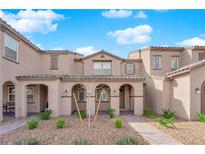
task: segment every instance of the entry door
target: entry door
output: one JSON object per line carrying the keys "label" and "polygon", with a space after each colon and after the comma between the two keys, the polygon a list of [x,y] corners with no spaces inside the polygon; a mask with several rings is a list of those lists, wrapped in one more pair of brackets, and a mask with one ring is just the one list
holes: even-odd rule
{"label": "entry door", "polygon": [[123,109],[121,110],[125,109],[125,105],[124,96],[124,89],[123,87],[120,91],[120,109]]}

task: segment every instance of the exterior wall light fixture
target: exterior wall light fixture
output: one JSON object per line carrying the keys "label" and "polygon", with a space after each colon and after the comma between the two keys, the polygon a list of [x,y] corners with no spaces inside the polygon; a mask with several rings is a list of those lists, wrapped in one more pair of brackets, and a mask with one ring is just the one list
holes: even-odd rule
{"label": "exterior wall light fixture", "polygon": [[68,94],[67,88],[64,92],[64,96],[67,96]]}
{"label": "exterior wall light fixture", "polygon": [[198,86],[195,90],[195,94],[199,95],[200,94],[200,90]]}

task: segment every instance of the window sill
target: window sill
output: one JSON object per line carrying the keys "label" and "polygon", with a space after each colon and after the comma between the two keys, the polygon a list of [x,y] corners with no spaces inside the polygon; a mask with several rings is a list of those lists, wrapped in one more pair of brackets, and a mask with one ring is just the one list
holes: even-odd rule
{"label": "window sill", "polygon": [[33,102],[26,102],[29,104],[35,104],[34,100]]}
{"label": "window sill", "polygon": [[13,62],[17,64],[21,64],[19,62],[11,59],[7,57],[3,56],[3,58],[11,62]]}
{"label": "window sill", "polygon": [[60,70],[57,68],[50,68],[50,70]]}
{"label": "window sill", "polygon": [[162,68],[153,68],[153,70],[162,70]]}

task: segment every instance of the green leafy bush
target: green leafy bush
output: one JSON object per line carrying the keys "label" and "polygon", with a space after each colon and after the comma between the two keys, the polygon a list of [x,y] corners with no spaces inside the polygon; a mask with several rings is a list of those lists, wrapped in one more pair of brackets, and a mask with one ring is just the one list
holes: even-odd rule
{"label": "green leafy bush", "polygon": [[122,120],[119,118],[117,118],[114,123],[115,123],[115,128],[121,128],[122,126]]}
{"label": "green leafy bush", "polygon": [[65,124],[65,120],[61,118],[58,118],[56,121],[56,127],[59,128],[63,128],[64,124]]}
{"label": "green leafy bush", "polygon": [[144,111],[144,116],[148,118],[154,116],[155,114],[151,109],[147,108],[145,108]]}
{"label": "green leafy bush", "polygon": [[174,123],[175,121],[175,117],[169,118],[162,118],[158,117],[157,119],[157,123],[164,126],[173,128],[174,127],[175,127]]}
{"label": "green leafy bush", "polygon": [[79,118],[81,116],[82,119],[84,119],[88,116],[87,115],[86,111],[80,111],[80,116],[77,111],[77,114]]}
{"label": "green leafy bush", "polygon": [[78,145],[89,145],[88,141],[84,139],[80,138],[81,139],[77,139],[73,141],[73,144]]}
{"label": "green leafy bush", "polygon": [[175,118],[176,117],[174,112],[173,112],[168,109],[162,109],[162,116],[167,119],[173,118],[174,117]]}
{"label": "green leafy bush", "polygon": [[139,143],[137,142],[139,141],[134,138],[130,137],[124,137],[120,139],[116,142],[116,144],[121,145],[138,145]]}
{"label": "green leafy bush", "polygon": [[27,128],[31,130],[32,129],[37,128],[38,124],[38,122],[39,122],[37,118],[33,118],[28,120],[27,120],[26,124]]}
{"label": "green leafy bush", "polygon": [[197,113],[196,116],[197,120],[201,122],[205,122],[205,114],[201,113]]}
{"label": "green leafy bush", "polygon": [[112,118],[116,117],[116,110],[111,108],[108,108],[107,110],[107,114],[108,114],[110,118]]}
{"label": "green leafy bush", "polygon": [[15,142],[14,144],[19,145],[38,145],[41,143],[35,138],[31,138],[27,139],[22,139]]}
{"label": "green leafy bush", "polygon": [[40,113],[40,115],[39,115],[41,119],[45,120],[49,120],[50,118],[51,113],[52,115],[52,110],[51,109],[47,109],[46,107],[45,111]]}

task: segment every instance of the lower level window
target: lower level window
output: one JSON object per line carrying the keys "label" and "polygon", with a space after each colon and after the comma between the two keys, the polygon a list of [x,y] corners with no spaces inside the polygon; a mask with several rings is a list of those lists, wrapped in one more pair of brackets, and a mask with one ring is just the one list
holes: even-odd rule
{"label": "lower level window", "polygon": [[35,94],[34,96],[35,87],[33,86],[27,86],[27,102],[34,102],[35,100]]}
{"label": "lower level window", "polygon": [[109,101],[110,95],[109,94],[110,92],[108,87],[104,87],[99,89],[96,91],[96,99],[98,102],[101,96],[101,101],[105,101],[103,102]]}
{"label": "lower level window", "polygon": [[10,102],[14,102],[15,100],[15,88],[12,84],[11,86],[8,86],[8,101]]}
{"label": "lower level window", "polygon": [[81,88],[78,93],[78,101],[86,101],[86,92],[84,88]]}

